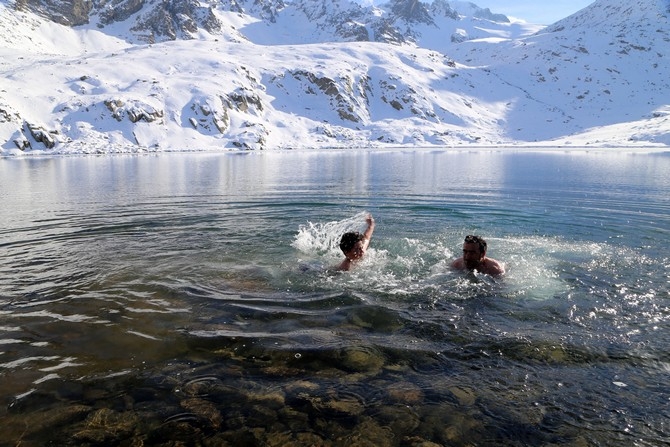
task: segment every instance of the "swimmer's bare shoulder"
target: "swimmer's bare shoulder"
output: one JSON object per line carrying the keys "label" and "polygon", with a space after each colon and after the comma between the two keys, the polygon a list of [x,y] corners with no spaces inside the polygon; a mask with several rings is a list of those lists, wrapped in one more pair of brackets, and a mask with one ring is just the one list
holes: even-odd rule
{"label": "swimmer's bare shoulder", "polygon": [[488,274],[492,276],[499,276],[505,274],[505,265],[500,262],[494,259],[489,258],[485,258],[483,262],[484,264],[484,273]]}
{"label": "swimmer's bare shoulder", "polygon": [[[500,262],[494,259],[490,258],[484,258],[482,261],[482,269],[481,273],[487,274],[493,276],[499,276],[505,274],[505,266]],[[454,260],[450,265],[451,268],[455,270],[466,270],[464,259],[462,257]]]}
{"label": "swimmer's bare shoulder", "polygon": [[453,260],[450,266],[453,269],[460,270],[464,270],[465,268],[465,266],[463,258],[458,258],[454,260]]}

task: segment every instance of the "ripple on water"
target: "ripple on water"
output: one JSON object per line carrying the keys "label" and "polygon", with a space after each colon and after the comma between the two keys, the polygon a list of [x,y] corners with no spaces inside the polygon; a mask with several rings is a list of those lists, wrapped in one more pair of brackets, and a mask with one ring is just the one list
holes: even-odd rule
{"label": "ripple on water", "polygon": [[[554,176],[557,159],[542,171],[530,163],[517,175],[519,156],[471,154],[472,159],[453,153],[352,155],[327,155],[346,159],[348,169],[314,169],[315,179],[294,178],[289,166],[311,166],[313,155],[268,169],[265,155],[207,158],[191,176],[182,162],[164,172],[152,164],[142,174],[125,177],[119,170],[101,169],[99,178],[109,180],[107,193],[96,199],[87,195],[98,188],[59,185],[55,204],[45,201],[23,220],[8,215],[6,221],[16,228],[0,230],[4,256],[0,268],[0,366],[3,428],[0,443],[157,444],[172,442],[235,445],[410,445],[501,445],[528,444],[623,445],[638,441],[651,445],[662,443],[666,421],[669,328],[668,259],[664,244],[667,192],[645,173],[640,189],[628,189],[629,168],[612,198],[607,166],[596,159],[584,180],[598,177],[603,184],[578,186]],[[507,263],[508,274],[501,278],[450,271],[449,261],[459,254],[464,233],[487,234],[491,256]],[[343,257],[337,246],[341,232],[365,227],[365,206],[372,210],[379,223],[366,259],[352,272],[336,274],[328,270]],[[496,163],[485,184],[467,179],[484,161]],[[657,204],[626,206],[626,197],[642,200],[659,193]],[[226,165],[232,159],[251,174],[243,179]],[[361,169],[374,157],[374,173]],[[394,167],[381,178],[380,166]],[[578,166],[595,160],[583,155]],[[143,162],[133,157],[124,167]],[[32,202],[22,197],[17,207]]]}

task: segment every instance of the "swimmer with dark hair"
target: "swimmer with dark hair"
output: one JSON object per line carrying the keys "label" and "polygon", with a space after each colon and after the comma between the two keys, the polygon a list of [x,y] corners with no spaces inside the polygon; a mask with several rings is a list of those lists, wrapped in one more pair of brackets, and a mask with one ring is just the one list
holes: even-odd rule
{"label": "swimmer with dark hair", "polygon": [[451,264],[452,268],[458,270],[476,271],[480,273],[496,276],[503,275],[505,271],[504,265],[497,260],[486,257],[487,247],[487,243],[483,237],[473,235],[469,235],[465,237],[462,250],[463,254],[462,257],[455,259]]}
{"label": "swimmer with dark hair", "polygon": [[356,232],[348,232],[342,235],[339,247],[345,255],[345,259],[340,263],[337,269],[341,271],[349,271],[363,258],[369,245],[375,226],[375,222],[371,214],[366,217],[367,228],[363,234]]}

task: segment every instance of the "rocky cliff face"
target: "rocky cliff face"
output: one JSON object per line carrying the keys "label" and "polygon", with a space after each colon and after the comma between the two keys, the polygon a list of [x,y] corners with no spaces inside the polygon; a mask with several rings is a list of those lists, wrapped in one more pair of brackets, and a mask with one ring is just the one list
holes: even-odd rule
{"label": "rocky cliff face", "polygon": [[47,19],[63,25],[74,26],[85,24],[89,22],[89,16],[93,7],[93,0],[16,0],[15,7],[19,10],[29,10],[38,14]]}
{"label": "rocky cliff face", "polygon": [[275,23],[277,17],[280,11],[284,9],[286,5],[283,0],[219,0],[218,4],[220,9],[235,12],[242,14],[250,14],[270,23]]}
{"label": "rocky cliff face", "polygon": [[77,26],[93,23],[100,28],[131,19],[135,22],[130,28],[139,40],[151,43],[159,41],[192,38],[198,30],[202,29],[211,33],[215,33],[220,30],[221,24],[214,14],[212,6],[201,6],[201,2],[194,0],[80,0],[16,0],[15,9],[33,12],[51,21],[68,26]]}
{"label": "rocky cliff face", "polygon": [[[293,0],[287,3],[283,0],[215,0],[207,3],[193,0],[16,0],[15,9],[35,13],[51,21],[68,26],[92,24],[102,30],[116,23],[127,22],[133,37],[122,37],[146,43],[194,38],[200,30],[216,35],[221,32],[222,24],[214,11],[227,11],[253,17],[270,26],[275,23],[281,14],[293,16],[299,21],[301,17],[317,26],[323,33],[339,41],[350,42],[369,41],[396,44],[415,42],[418,37],[415,27],[419,25],[436,26],[436,20],[447,19],[458,21],[460,17],[447,0],[435,0],[431,3],[418,0],[391,0],[381,7],[363,6],[352,0]],[[472,5],[478,18],[503,22],[509,21],[506,17]]]}
{"label": "rocky cliff face", "polygon": [[211,7],[203,7],[198,0],[170,0],[161,2],[147,9],[146,13],[140,14],[135,25],[132,29],[146,41],[151,43],[163,40],[189,39],[194,37],[200,28],[210,33],[217,33],[221,27],[221,23],[215,16]]}
{"label": "rocky cliff face", "polygon": [[145,3],[145,0],[98,0],[97,4],[97,8],[99,12],[100,22],[101,25],[108,25],[117,22],[125,21],[133,15],[141,10]]}

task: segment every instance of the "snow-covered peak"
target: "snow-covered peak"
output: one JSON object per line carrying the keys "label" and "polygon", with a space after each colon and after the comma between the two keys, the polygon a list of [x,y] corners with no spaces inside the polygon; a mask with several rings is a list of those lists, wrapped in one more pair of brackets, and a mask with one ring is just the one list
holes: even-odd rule
{"label": "snow-covered peak", "polygon": [[[375,6],[344,0],[223,0],[207,3],[171,0],[144,3],[104,0],[63,2],[60,6],[90,5],[89,23],[70,27],[47,19],[49,11],[16,10],[11,2],[0,0],[0,154],[338,147],[381,147],[562,145],[635,146],[670,145],[670,64],[667,52],[670,35],[668,0],[635,0],[631,6],[602,0],[549,27],[532,26],[521,21],[474,17],[475,6],[439,0],[409,8],[412,2],[389,2]],[[43,6],[53,2],[26,0]]]}
{"label": "snow-covered peak", "polygon": [[467,17],[471,17],[488,20],[490,21],[504,23],[510,22],[510,18],[503,14],[493,12],[488,8],[482,8],[472,2],[462,1],[455,1],[453,0],[449,2],[454,10],[455,10],[460,14]]}
{"label": "snow-covered peak", "polygon": [[546,29],[550,32],[569,30],[588,31],[601,34],[612,34],[612,28],[622,31],[633,29],[652,28],[655,22],[667,23],[670,12],[670,0],[630,0],[623,2],[619,0],[598,0],[572,15],[555,23]]}

